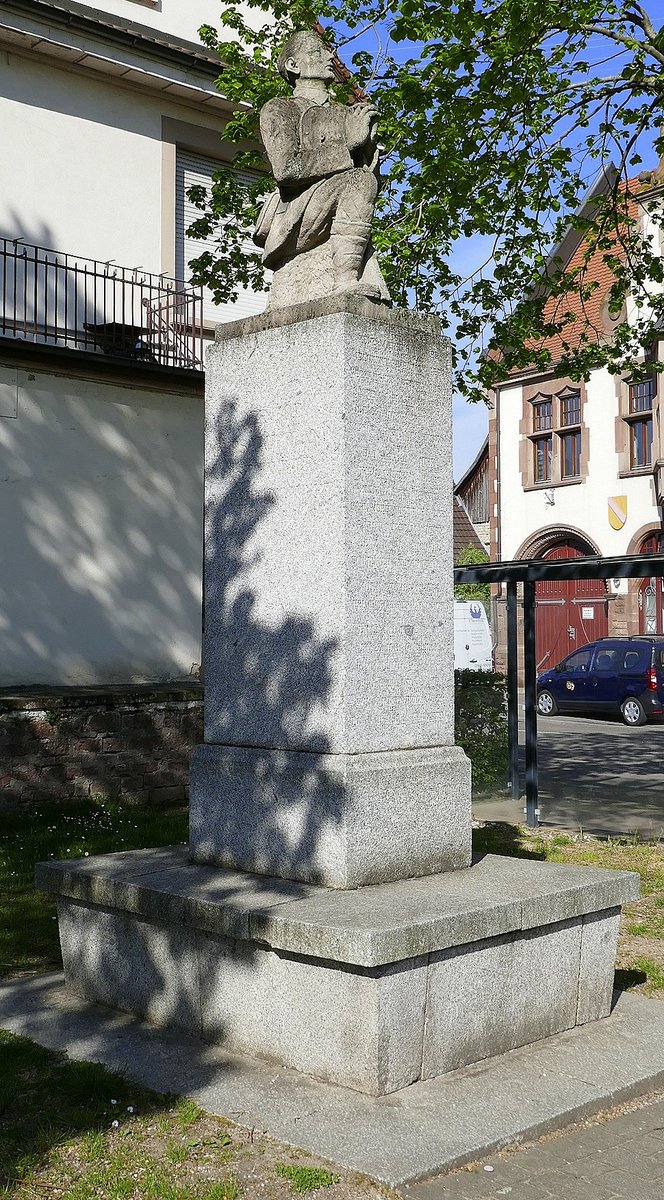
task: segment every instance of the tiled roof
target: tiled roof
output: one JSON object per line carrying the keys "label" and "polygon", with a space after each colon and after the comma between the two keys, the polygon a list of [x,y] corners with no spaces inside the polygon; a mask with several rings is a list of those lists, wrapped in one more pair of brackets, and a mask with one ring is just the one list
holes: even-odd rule
{"label": "tiled roof", "polygon": [[[527,347],[536,350],[545,349],[550,351],[554,363],[580,344],[582,334],[601,343],[609,337],[612,319],[607,310],[607,297],[615,276],[604,260],[606,250],[597,251],[584,263],[588,247],[587,241],[571,225],[562,243],[551,253],[549,262],[558,256],[569,270],[574,270],[583,267],[582,285],[596,284],[590,296],[585,300],[580,296],[578,288],[571,290],[567,296],[549,298],[544,309],[545,318],[555,321],[570,312],[574,318],[566,324],[560,334],[527,342]],[[596,197],[607,192],[615,177],[615,168],[601,174],[580,208],[579,215],[588,216],[592,211],[592,205]],[[662,184],[662,163],[657,169],[627,182],[631,193],[646,192]],[[617,259],[625,260],[625,249],[616,236],[613,249]],[[631,197],[627,208],[631,218],[638,218],[639,204]],[[500,350],[489,352],[490,359],[501,360]],[[623,182],[619,187],[624,192],[626,186]],[[521,369],[515,369],[514,374],[522,373]]]}
{"label": "tiled roof", "polygon": [[453,506],[453,545],[454,563],[458,561],[459,555],[469,546],[479,550],[484,550],[484,547],[474,528],[466,511],[458,498],[454,495]]}
{"label": "tiled roof", "polygon": [[[555,362],[567,351],[567,347],[577,348],[583,334],[599,342],[605,340],[609,332],[611,319],[606,310],[607,297],[614,280],[614,273],[605,261],[606,250],[595,251],[584,266],[588,246],[586,240],[580,240],[565,266],[570,271],[582,270],[581,281],[584,287],[595,285],[591,295],[584,300],[576,287],[563,297],[552,297],[547,303],[544,310],[545,319],[557,321],[568,313],[574,314],[574,320],[565,325],[562,333],[530,344],[537,349],[546,348],[551,352]],[[612,253],[624,263],[626,255],[622,244],[616,236],[613,240]],[[630,200],[628,207],[629,216],[634,220],[638,215],[638,206],[635,200]],[[639,189],[638,180],[631,180],[629,186]]]}

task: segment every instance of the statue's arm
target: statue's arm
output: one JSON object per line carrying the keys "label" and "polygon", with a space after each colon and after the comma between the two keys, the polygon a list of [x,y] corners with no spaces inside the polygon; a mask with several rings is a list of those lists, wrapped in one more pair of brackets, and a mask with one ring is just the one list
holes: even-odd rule
{"label": "statue's arm", "polygon": [[308,145],[301,141],[301,114],[299,108],[288,99],[276,98],[265,105],[261,113],[260,122],[261,136],[276,182],[281,185],[306,185],[335,174],[352,165],[347,148],[343,146],[343,155],[336,154],[332,147],[326,148],[318,141]]}

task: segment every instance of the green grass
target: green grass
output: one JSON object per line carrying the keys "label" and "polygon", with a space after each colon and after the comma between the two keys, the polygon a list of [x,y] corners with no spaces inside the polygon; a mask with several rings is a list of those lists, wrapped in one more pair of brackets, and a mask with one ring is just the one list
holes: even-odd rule
{"label": "green grass", "polygon": [[664,990],[664,969],[662,965],[645,956],[636,956],[630,965],[633,970],[637,972],[641,972],[645,975],[650,990],[659,991]]}
{"label": "green grass", "polygon": [[[314,1161],[297,1162],[304,1152],[289,1149],[256,1130],[244,1130],[204,1113],[191,1100],[155,1093],[98,1064],[71,1061],[60,1053],[47,1050],[24,1038],[0,1030],[0,1196],[11,1196],[15,1200],[43,1200],[43,1196],[57,1196],[67,1200],[239,1200],[243,1193],[277,1200],[285,1194],[284,1179],[293,1192],[305,1193],[339,1183],[339,1177]],[[349,1200],[376,1200],[386,1192],[345,1176]]]}
{"label": "green grass", "polygon": [[338,1176],[323,1168],[306,1166],[298,1166],[281,1163],[276,1163],[275,1168],[275,1173],[289,1181],[292,1190],[297,1193],[304,1193],[331,1186],[340,1181]]}
{"label": "green grass", "polygon": [[566,834],[549,834],[528,831],[521,827],[495,823],[474,829],[474,850],[479,853],[492,853],[564,863],[572,863],[638,872],[641,877],[643,895],[664,891],[664,846],[659,842],[640,842],[633,838],[603,840],[579,838]]}
{"label": "green grass", "polygon": [[103,1152],[104,1132],[127,1125],[138,1108],[143,1114],[172,1105],[172,1099],[149,1092],[97,1064],[69,1061],[62,1055],[45,1049],[28,1040],[0,1029],[0,1192],[40,1170],[54,1147],[66,1147],[75,1137],[80,1137],[89,1162],[94,1163]]}
{"label": "green grass", "polygon": [[45,805],[35,810],[3,813],[0,836],[0,977],[33,970],[40,971],[52,969],[60,964],[55,904],[51,897],[37,891],[34,885],[35,862],[63,859],[127,849],[182,843],[187,840],[187,815],[185,810],[133,805],[127,802],[114,802],[101,798],[97,800]]}

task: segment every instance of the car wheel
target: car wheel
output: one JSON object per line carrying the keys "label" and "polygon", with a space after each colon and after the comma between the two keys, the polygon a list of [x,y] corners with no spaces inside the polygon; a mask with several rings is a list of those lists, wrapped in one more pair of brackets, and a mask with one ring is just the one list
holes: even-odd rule
{"label": "car wheel", "polygon": [[640,701],[635,697],[629,697],[623,701],[621,708],[622,717],[625,724],[631,726],[638,726],[644,724],[647,720],[647,715]]}
{"label": "car wheel", "polygon": [[538,694],[537,703],[537,712],[541,715],[548,716],[558,714],[558,706],[552,694],[547,690],[543,690]]}

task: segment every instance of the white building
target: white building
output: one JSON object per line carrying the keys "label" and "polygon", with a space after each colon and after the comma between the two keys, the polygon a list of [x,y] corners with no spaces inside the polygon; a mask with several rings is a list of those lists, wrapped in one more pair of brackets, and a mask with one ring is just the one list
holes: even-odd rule
{"label": "white building", "polygon": [[[610,375],[606,369],[594,371],[584,384],[565,378],[554,367],[544,374],[531,369],[505,379],[494,391],[489,434],[491,560],[651,553],[659,548],[662,535],[662,469],[664,465],[664,431],[660,429],[661,376],[653,371],[645,383]],[[664,631],[664,609],[661,580],[647,579],[537,584],[537,663],[544,668],[595,637]],[[606,301],[611,279],[607,270],[595,263],[591,268],[599,285],[585,309],[596,330],[610,334],[612,321]],[[557,251],[565,262],[584,253],[579,234],[572,233]],[[504,667],[504,597],[499,594],[497,608],[501,633],[497,666]],[[644,194],[655,195],[662,184],[657,173],[642,183]],[[646,351],[655,360],[663,358],[664,343],[658,342]],[[556,339],[551,342],[555,360]]]}
{"label": "white building", "polygon": [[185,285],[188,261],[201,249],[185,235],[192,213],[185,194],[190,183],[204,181],[233,153],[220,135],[230,109],[215,87],[221,63],[200,44],[196,29],[219,19],[217,0],[4,0],[0,12],[0,158],[3,167],[0,185],[0,492],[3,516],[0,538],[0,685],[174,679],[196,671],[199,661],[202,530],[203,350],[215,322],[263,308],[264,296],[243,295],[235,308],[214,309],[210,298]]}

